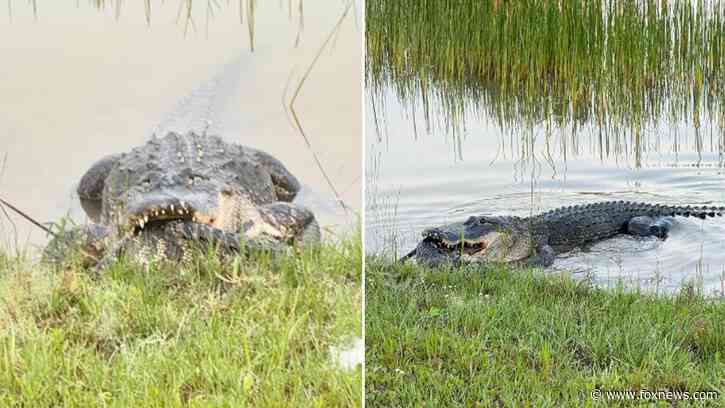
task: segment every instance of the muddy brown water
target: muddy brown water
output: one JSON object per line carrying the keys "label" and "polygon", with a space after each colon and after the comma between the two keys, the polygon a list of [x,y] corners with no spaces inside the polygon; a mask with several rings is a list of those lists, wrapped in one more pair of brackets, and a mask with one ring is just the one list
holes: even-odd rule
{"label": "muddy brown water", "polygon": [[[304,184],[298,201],[314,209],[323,226],[343,231],[356,221],[361,199],[361,52],[360,13],[349,13],[331,47],[323,53],[303,88],[296,105],[302,124],[332,181],[353,213],[342,212],[299,133],[290,125],[282,101],[290,75],[298,81],[344,10],[344,2],[304,2],[304,27],[299,32],[299,9],[291,12],[276,2],[258,4],[255,19],[255,52],[249,52],[248,24],[240,24],[238,10],[230,5],[220,8],[207,26],[203,7],[195,17],[196,29],[184,33],[183,24],[176,23],[177,3],[167,2],[152,9],[150,28],[146,23],[142,2],[125,2],[119,19],[112,9],[99,11],[84,3],[77,7],[74,2],[40,2],[37,22],[29,5],[14,3],[12,18],[0,14],[0,162],[6,158],[0,177],[0,195],[44,223],[68,214],[78,221],[85,219],[73,191],[88,166],[105,154],[126,151],[147,141],[151,132],[186,96],[237,58],[238,77],[221,85],[226,103],[214,114],[220,131],[226,139],[270,152],[281,160]],[[41,246],[47,239],[42,231],[16,216],[0,216],[0,235],[3,246]]]}
{"label": "muddy brown water", "polygon": [[[366,116],[366,252],[391,256],[404,254],[414,248],[424,228],[467,219],[471,215],[511,215],[526,216],[558,207],[612,200],[691,205],[725,205],[725,136],[715,119],[702,116],[700,129],[696,130],[691,122],[673,123],[664,120],[645,128],[638,161],[635,147],[619,132],[610,133],[610,153],[600,150],[598,127],[587,124],[575,137],[569,128],[553,131],[547,140],[545,128],[537,123],[532,130],[502,129],[489,117],[471,115],[464,125],[452,131],[433,117],[426,128],[420,106],[400,102],[391,90],[377,104],[377,124],[373,115]],[[703,220],[678,217],[668,239],[637,239],[621,236],[558,257],[552,269],[570,271],[577,277],[587,277],[602,285],[624,285],[662,292],[675,291],[688,283],[708,293],[725,293],[725,217]]]}

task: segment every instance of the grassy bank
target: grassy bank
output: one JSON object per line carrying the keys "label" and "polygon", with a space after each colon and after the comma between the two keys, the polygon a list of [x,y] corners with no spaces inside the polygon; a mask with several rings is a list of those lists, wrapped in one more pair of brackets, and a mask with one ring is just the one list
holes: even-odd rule
{"label": "grassy bank", "polygon": [[18,256],[0,253],[0,406],[55,407],[124,406],[147,407],[200,406],[360,406],[361,370],[341,369],[331,358],[330,350],[343,344],[349,337],[361,335],[361,247],[359,234],[339,244],[308,249],[300,256],[289,256],[273,262],[266,258],[244,259],[221,264],[213,257],[200,257],[185,268],[164,267],[147,269],[122,261],[98,278],[74,269],[55,271]]}
{"label": "grassy bank", "polygon": [[368,406],[609,406],[614,402],[603,397],[596,401],[591,398],[592,390],[661,390],[684,391],[708,390],[719,392],[719,398],[706,402],[713,406],[725,406],[725,303],[720,299],[704,299],[688,289],[674,297],[658,297],[621,290],[603,290],[563,277],[544,277],[532,271],[497,268],[484,271],[472,269],[448,270],[431,270],[413,265],[390,265],[369,257],[366,266],[366,399]]}

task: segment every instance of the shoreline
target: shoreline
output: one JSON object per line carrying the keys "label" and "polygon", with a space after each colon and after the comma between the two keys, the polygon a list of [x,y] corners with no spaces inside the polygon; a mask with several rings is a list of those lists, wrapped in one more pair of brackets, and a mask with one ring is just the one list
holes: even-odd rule
{"label": "shoreline", "polygon": [[530,269],[495,267],[483,271],[470,268],[436,270],[412,265],[390,265],[368,257],[366,261],[366,332],[368,348],[366,355],[366,400],[372,406],[471,403],[475,401],[498,401],[509,407],[529,403],[581,406],[583,401],[598,404],[592,397],[598,390],[715,391],[721,397],[725,391],[720,374],[725,371],[724,298],[708,299],[689,288],[671,296],[658,296],[626,291],[622,288],[602,289],[562,276],[543,276]]}

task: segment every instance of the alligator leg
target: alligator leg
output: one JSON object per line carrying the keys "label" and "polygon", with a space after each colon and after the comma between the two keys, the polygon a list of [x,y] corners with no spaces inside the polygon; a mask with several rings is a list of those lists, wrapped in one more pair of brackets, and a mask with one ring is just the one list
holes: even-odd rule
{"label": "alligator leg", "polygon": [[[260,214],[266,222],[266,225],[270,225],[280,233],[280,236],[293,236],[293,242],[302,246],[312,244],[319,242],[321,238],[320,227],[311,211],[304,207],[296,204],[284,202],[277,202],[259,207]],[[250,227],[244,227],[246,232]]]}
{"label": "alligator leg", "polygon": [[530,266],[536,266],[547,267],[553,264],[555,257],[555,251],[550,245],[546,244],[540,244],[536,246],[534,254],[530,257],[525,260],[525,265]]}
{"label": "alligator leg", "polygon": [[123,156],[123,154],[116,154],[103,157],[92,165],[86,172],[82,178],[77,189],[81,204],[84,210],[92,221],[99,222],[102,205],[102,197],[106,178],[112,169]]}
{"label": "alligator leg", "polygon": [[48,243],[43,252],[43,259],[47,262],[58,264],[64,264],[73,253],[80,252],[81,259],[81,263],[86,267],[96,264],[104,257],[106,251],[107,239],[110,235],[110,229],[99,224],[90,223],[90,224],[73,228],[69,230],[60,232]]}
{"label": "alligator leg", "polygon": [[655,218],[647,216],[638,216],[640,217],[635,217],[630,220],[627,226],[627,233],[638,236],[655,236],[662,239],[666,238],[673,223],[672,217],[661,217]]}
{"label": "alligator leg", "polygon": [[547,245],[539,245],[537,248],[536,255],[539,261],[540,265],[545,266],[549,266],[553,264],[555,257],[555,252],[550,245],[546,244]]}
{"label": "alligator leg", "polygon": [[296,177],[289,172],[279,160],[265,152],[259,150],[248,148],[244,148],[252,154],[254,158],[264,166],[270,174],[273,182],[278,200],[286,202],[290,202],[294,199],[300,188],[300,184]]}

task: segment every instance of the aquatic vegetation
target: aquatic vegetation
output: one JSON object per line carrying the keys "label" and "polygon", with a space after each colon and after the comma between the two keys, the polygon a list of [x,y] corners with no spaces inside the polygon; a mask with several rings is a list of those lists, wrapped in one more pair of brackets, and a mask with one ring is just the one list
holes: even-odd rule
{"label": "aquatic vegetation", "polygon": [[[177,23],[181,25],[185,35],[191,30],[198,30],[197,21],[204,21],[204,26],[208,33],[209,24],[217,14],[231,11],[238,12],[240,23],[248,25],[250,51],[254,51],[255,43],[255,27],[257,4],[257,0],[239,0],[235,2],[212,0],[180,0],[178,4],[176,19]],[[126,2],[122,0],[89,0],[87,4],[99,10],[111,10],[117,19],[122,15]],[[288,13],[291,21],[294,9],[298,11],[299,36],[304,25],[304,0],[290,0],[279,3],[280,9]],[[163,5],[163,1],[143,0],[143,10],[147,25],[151,25],[153,15],[155,10]],[[33,15],[37,18],[39,9],[37,0],[29,0],[28,5],[32,10]],[[13,0],[7,0],[7,12],[9,19],[13,19],[14,9]],[[76,5],[80,5],[80,1],[77,1]]]}
{"label": "aquatic vegetation", "polygon": [[[191,29],[196,29],[195,17],[202,12],[205,18],[207,29],[210,21],[216,13],[221,11],[223,6],[218,0],[205,0],[201,1],[187,0],[181,0],[179,4],[177,15],[177,22],[183,24],[185,34]],[[249,39],[250,49],[254,51],[254,38],[255,12],[257,0],[238,0],[238,7],[239,16],[241,24],[245,22],[245,14],[249,33]],[[124,0],[90,0],[91,5],[99,9],[113,8],[117,18],[121,15],[122,9],[124,4]],[[144,11],[147,23],[151,24],[152,9],[156,6],[152,0],[144,0]],[[289,0],[289,12],[292,13],[292,0]],[[223,5],[228,8],[231,4],[227,2]],[[35,0],[33,4],[35,8]]]}
{"label": "aquatic vegetation", "polygon": [[366,4],[366,83],[376,105],[386,89],[392,89],[397,97],[410,106],[421,104],[426,122],[435,116],[449,128],[461,127],[470,113],[492,117],[503,128],[517,127],[529,128],[533,125],[549,121],[558,127],[571,126],[574,132],[585,123],[594,124],[604,132],[615,133],[627,132],[632,145],[640,143],[643,129],[662,121],[691,123],[698,132],[704,119],[720,130],[719,150],[725,149],[725,56],[725,3],[707,0],[681,2],[658,0],[595,0],[586,2],[474,0],[437,1],[429,0],[368,0]]}

